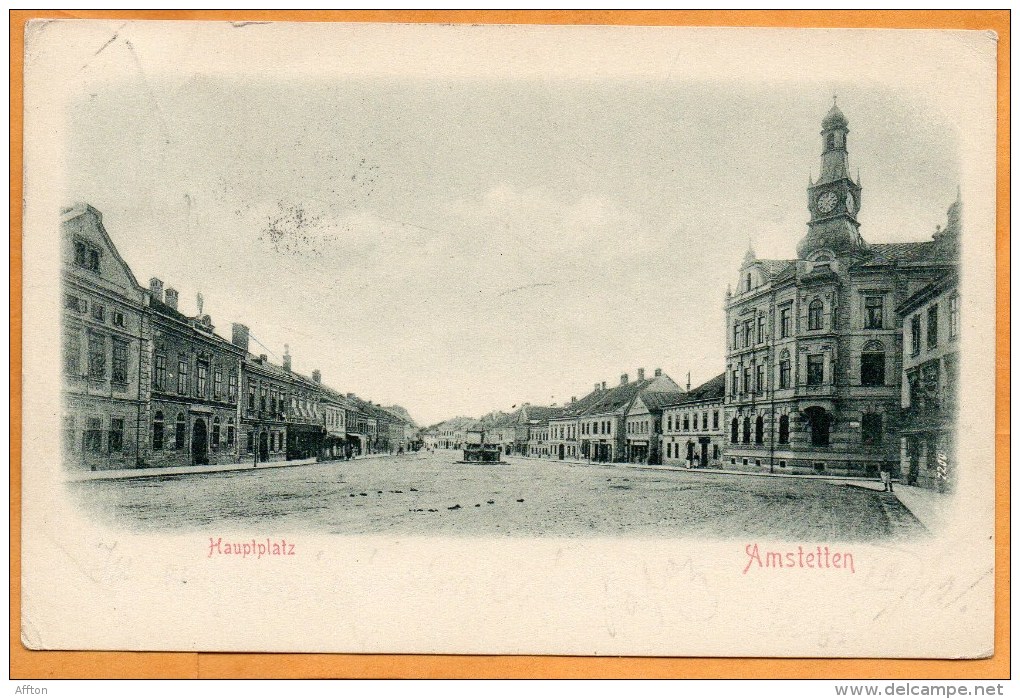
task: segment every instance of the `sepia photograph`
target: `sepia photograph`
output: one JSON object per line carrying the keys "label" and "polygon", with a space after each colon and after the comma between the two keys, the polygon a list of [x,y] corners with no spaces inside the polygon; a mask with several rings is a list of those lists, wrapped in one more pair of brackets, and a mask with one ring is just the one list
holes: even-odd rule
{"label": "sepia photograph", "polygon": [[46,20],[29,22],[25,39],[25,362],[22,641],[30,648],[94,649],[865,657],[984,657],[992,651],[995,152],[995,36],[984,32]]}

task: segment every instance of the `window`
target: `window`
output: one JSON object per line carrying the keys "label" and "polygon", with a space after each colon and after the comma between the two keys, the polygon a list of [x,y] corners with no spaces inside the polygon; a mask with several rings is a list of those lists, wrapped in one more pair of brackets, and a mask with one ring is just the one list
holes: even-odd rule
{"label": "window", "polygon": [[179,450],[183,449],[185,445],[186,435],[186,421],[183,413],[178,413],[176,418],[175,433],[175,448]]}
{"label": "window", "polygon": [[765,389],[765,366],[760,364],[756,366],[756,391],[759,393],[764,393]]}
{"label": "window", "polygon": [[831,416],[823,408],[817,407],[811,407],[804,411],[805,417],[809,425],[811,433],[811,444],[814,446],[828,446],[830,433]]}
{"label": "window", "polygon": [[108,439],[108,448],[110,453],[120,453],[123,449],[124,426],[125,422],[123,418],[112,418]]}
{"label": "window", "polygon": [[157,353],[155,357],[153,379],[153,387],[161,391],[166,389],[167,373],[167,365],[166,356],[161,353]]}
{"label": "window", "polygon": [[690,428],[690,418],[689,414],[684,413],[683,424],[683,430],[687,432]]}
{"label": "window", "polygon": [[116,383],[125,384],[128,382],[128,343],[114,337],[112,349],[112,381]]}
{"label": "window", "polygon": [[123,312],[118,311],[114,311],[112,314],[113,324],[118,327],[125,328],[125,317]]}
{"label": "window", "polygon": [[784,414],[779,417],[779,429],[778,440],[780,444],[789,444],[789,415]]}
{"label": "window", "polygon": [[228,377],[228,400],[232,403],[236,402],[238,389],[238,378],[236,373],[231,372]]}
{"label": "window", "polygon": [[669,415],[667,419],[667,431],[672,431],[673,427],[673,419],[672,415]]}
{"label": "window", "polygon": [[733,370],[732,373],[731,387],[731,391],[733,395],[737,395],[739,392],[739,375],[738,370]]}
{"label": "window", "polygon": [[254,384],[249,380],[248,387],[248,397],[247,408],[249,413],[253,413],[255,411],[256,403],[256,389]]}
{"label": "window", "polygon": [[949,337],[952,339],[958,338],[960,329],[959,297],[956,293],[949,297]]}
{"label": "window", "polygon": [[865,298],[865,323],[864,327],[867,329],[883,329],[883,297],[879,296],[869,296]]}
{"label": "window", "polygon": [[693,416],[693,430],[698,430],[698,426],[699,422],[698,419],[698,415],[696,412]]}
{"label": "window", "polygon": [[912,356],[916,356],[920,353],[921,347],[921,319],[919,314],[915,314],[911,319],[911,352]]}
{"label": "window", "polygon": [[208,397],[208,382],[209,362],[204,360],[200,360],[197,365],[197,394],[199,397],[206,398]]}
{"label": "window", "polygon": [[702,425],[703,430],[707,430],[709,425],[708,420],[708,414],[709,413],[706,412],[702,413]]}
{"label": "window", "polygon": [[105,308],[101,305],[93,302],[91,313],[93,319],[100,322],[105,322]]}
{"label": "window", "polygon": [[823,384],[824,376],[824,360],[823,355],[809,355],[807,358],[807,385],[812,386],[818,386]]}
{"label": "window", "polygon": [[730,441],[733,443],[737,443],[739,440],[739,423],[738,418],[734,417],[731,422],[731,437]]}
{"label": "window", "polygon": [[781,358],[779,364],[779,389],[787,389],[791,387],[791,361],[788,352],[784,352],[784,354]]}
{"label": "window", "polygon": [[718,444],[714,444],[713,447],[713,458],[714,460],[718,460],[720,455],[719,448]]}
{"label": "window", "polygon": [[749,292],[752,288],[752,276],[749,272],[746,276],[746,284],[745,289]]}
{"label": "window", "polygon": [[64,353],[64,371],[69,375],[80,376],[80,356],[81,350],[80,339],[77,332],[69,335],[65,336]]}
{"label": "window", "polygon": [[85,440],[85,449],[90,452],[99,453],[102,449],[102,423],[100,418],[88,418],[86,423]]}
{"label": "window", "polygon": [[100,258],[101,254],[98,248],[82,240],[76,240],[74,244],[75,264],[90,271],[98,273],[100,270]]}
{"label": "window", "polygon": [[747,444],[750,443],[750,439],[751,425],[750,417],[745,417],[743,421],[743,443]]}
{"label": "window", "polygon": [[83,314],[87,308],[87,303],[81,298],[71,295],[66,295],[64,301],[64,309],[75,311]]}
{"label": "window", "polygon": [[791,333],[791,311],[790,307],[785,307],[780,310],[780,337],[783,338],[789,337]]}
{"label": "window", "polygon": [[748,367],[744,368],[743,381],[743,389],[744,393],[749,393],[752,391],[751,378],[751,369]]}
{"label": "window", "polygon": [[752,345],[752,320],[745,320],[743,326],[744,334],[744,346],[748,347]]}
{"label": "window", "polygon": [[884,350],[881,344],[876,342],[866,344],[861,356],[861,386],[883,386],[885,383],[885,355]]}
{"label": "window", "polygon": [[828,132],[826,140],[826,150],[832,150],[836,148],[836,140],[834,132]]}
{"label": "window", "polygon": [[719,429],[719,411],[714,411],[713,414],[713,429]]}
{"label": "window", "polygon": [[808,317],[808,330],[819,330],[823,329],[823,302],[819,299],[815,299],[809,304]]}
{"label": "window", "polygon": [[933,348],[937,346],[938,342],[938,305],[933,305],[928,309],[927,328],[927,344],[928,348]]}
{"label": "window", "polygon": [[758,317],[757,340],[758,343],[761,344],[765,342],[765,325],[766,319],[764,314],[760,314]]}
{"label": "window", "polygon": [[260,396],[259,409],[260,413],[265,413],[267,409],[267,386],[260,386]]}
{"label": "window", "polygon": [[164,445],[164,416],[161,411],[157,411],[154,416],[153,423],[152,448],[155,450],[161,450]]}
{"label": "window", "polygon": [[755,423],[755,444],[764,444],[764,421],[762,416],[757,416]]}
{"label": "window", "polygon": [[223,373],[221,368],[217,367],[214,372],[214,396],[217,400],[222,397],[223,379]]}
{"label": "window", "polygon": [[862,444],[867,445],[878,445],[882,443],[882,415],[879,413],[864,413],[862,416],[861,426],[862,434]]}
{"label": "window", "polygon": [[213,449],[218,449],[220,442],[221,425],[219,417],[214,417],[212,426],[211,445]]}
{"label": "window", "polygon": [[65,416],[63,419],[63,447],[66,452],[73,452],[76,448],[76,433],[75,416]]}
{"label": "window", "polygon": [[177,388],[177,393],[183,395],[187,394],[188,388],[188,379],[189,363],[187,357],[182,355],[179,359],[178,365]]}
{"label": "window", "polygon": [[106,361],[105,342],[103,337],[96,334],[90,333],[88,337],[89,367],[89,374],[92,379],[103,379],[105,375]]}
{"label": "window", "polygon": [[733,330],[733,344],[732,342],[733,349],[737,349],[739,346],[739,332],[740,328],[739,323],[734,323]]}

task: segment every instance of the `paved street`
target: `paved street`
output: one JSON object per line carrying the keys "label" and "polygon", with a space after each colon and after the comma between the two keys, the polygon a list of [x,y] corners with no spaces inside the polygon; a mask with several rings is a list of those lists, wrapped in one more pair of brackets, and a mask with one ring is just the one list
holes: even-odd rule
{"label": "paved street", "polygon": [[282,468],[67,484],[71,495],[98,520],[106,524],[139,531],[300,530],[334,534],[565,536],[690,536],[712,538],[780,538],[792,540],[872,540],[895,536],[920,535],[924,530],[895,497],[845,483],[817,480],[641,470],[618,465],[595,466],[515,459],[507,467],[455,464],[460,452],[429,453]]}

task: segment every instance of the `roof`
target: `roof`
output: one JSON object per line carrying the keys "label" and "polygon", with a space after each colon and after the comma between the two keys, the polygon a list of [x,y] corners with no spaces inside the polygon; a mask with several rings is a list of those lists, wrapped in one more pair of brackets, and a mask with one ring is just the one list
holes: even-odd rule
{"label": "roof", "polygon": [[952,288],[958,284],[958,273],[955,269],[940,276],[914,293],[897,306],[896,312],[901,315],[909,314],[917,308],[927,303],[932,299]]}
{"label": "roof", "polygon": [[795,269],[797,259],[763,259],[758,261],[762,266],[765,272],[771,276],[775,277],[788,269]]}
{"label": "roof", "polygon": [[940,251],[934,240],[927,241],[902,243],[870,244],[867,250],[867,255],[858,261],[854,266],[858,268],[875,267],[895,264],[899,266],[926,265],[943,261],[948,265],[954,262],[950,259],[940,260]]}
{"label": "roof", "polygon": [[823,129],[828,129],[847,126],[848,122],[845,116],[835,103],[833,105],[826,115],[822,122]]}
{"label": "roof", "polygon": [[658,410],[666,406],[678,404],[683,401],[687,393],[683,391],[663,391],[661,392],[647,392],[641,396],[641,401],[649,411]]}
{"label": "roof", "polygon": [[683,398],[680,404],[684,404],[708,400],[720,400],[724,398],[725,394],[725,373],[724,372],[686,393]]}
{"label": "roof", "polygon": [[545,422],[559,416],[563,411],[563,407],[549,406],[532,406],[528,405],[521,409],[526,412],[527,421]]}

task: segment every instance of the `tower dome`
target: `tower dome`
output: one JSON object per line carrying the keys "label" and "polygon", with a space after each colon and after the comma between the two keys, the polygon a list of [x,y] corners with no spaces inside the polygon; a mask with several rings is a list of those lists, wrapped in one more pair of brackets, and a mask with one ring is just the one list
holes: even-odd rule
{"label": "tower dome", "polygon": [[834,103],[822,122],[823,129],[827,130],[844,127],[845,127],[849,124],[845,116],[835,103]]}

